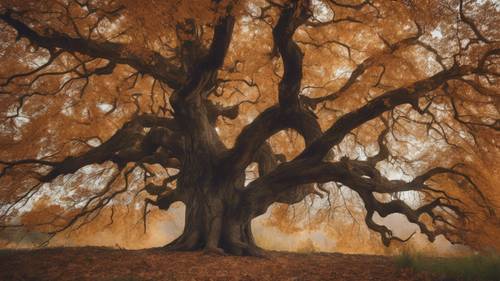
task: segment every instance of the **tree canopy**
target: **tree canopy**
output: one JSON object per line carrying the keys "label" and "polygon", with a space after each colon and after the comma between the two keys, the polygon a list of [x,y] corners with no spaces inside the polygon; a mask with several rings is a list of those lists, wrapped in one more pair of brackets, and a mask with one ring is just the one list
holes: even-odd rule
{"label": "tree canopy", "polygon": [[[129,206],[145,220],[151,208],[169,209],[172,203],[182,201],[186,206],[184,233],[165,248],[177,250],[205,249],[252,255],[262,253],[253,238],[251,222],[275,203],[295,204],[307,197],[321,197],[331,204],[314,208],[336,209],[331,200],[341,188],[352,190],[363,207],[366,226],[379,235],[383,244],[408,241],[374,219],[374,215],[402,214],[431,241],[441,234],[450,241],[478,247],[499,245],[487,236],[500,234],[500,223],[496,214],[499,202],[499,116],[500,6],[494,1],[437,0],[427,1],[356,0],[141,1],[119,0],[0,0],[0,8],[0,140],[0,231],[19,226],[53,235],[84,226],[115,206]],[[412,194],[413,200],[405,200],[403,194]]]}

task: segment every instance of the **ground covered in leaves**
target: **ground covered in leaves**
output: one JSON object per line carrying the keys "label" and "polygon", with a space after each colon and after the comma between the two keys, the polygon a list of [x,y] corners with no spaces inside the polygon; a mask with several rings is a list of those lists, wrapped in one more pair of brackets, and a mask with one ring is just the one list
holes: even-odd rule
{"label": "ground covered in leaves", "polygon": [[363,255],[350,255],[334,253],[311,253],[305,254],[272,252],[265,258],[224,256],[199,252],[166,252],[158,249],[140,250],[125,250],[89,247],[83,248],[58,248],[34,250],[0,250],[0,280],[27,280],[31,281],[54,280],[93,280],[116,281],[163,280],[184,280],[188,281],[201,280],[257,280],[261,281],[270,280],[274,281],[283,280],[323,280],[430,280],[421,274],[414,274],[408,270],[398,268],[391,257]]}

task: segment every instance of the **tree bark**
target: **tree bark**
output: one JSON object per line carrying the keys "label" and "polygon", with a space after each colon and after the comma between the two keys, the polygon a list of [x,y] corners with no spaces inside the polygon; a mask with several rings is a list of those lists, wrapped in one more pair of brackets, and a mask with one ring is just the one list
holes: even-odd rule
{"label": "tree bark", "polygon": [[[169,250],[178,250],[182,251],[199,250],[203,250],[240,255],[259,255],[263,252],[255,243],[252,232],[251,225],[251,220],[263,212],[255,212],[256,207],[251,205],[246,208],[241,207],[242,197],[240,192],[236,191],[231,192],[235,187],[227,188],[223,186],[215,186],[202,181],[197,181],[197,187],[188,189],[182,186],[183,183],[192,182],[192,177],[188,176],[184,179],[179,179],[180,189],[189,190],[188,194],[184,194],[182,201],[186,204],[185,221],[185,226],[182,234],[176,239],[164,247]],[[157,200],[161,209],[168,209],[173,200],[161,200]],[[202,179],[206,180],[206,176]]]}

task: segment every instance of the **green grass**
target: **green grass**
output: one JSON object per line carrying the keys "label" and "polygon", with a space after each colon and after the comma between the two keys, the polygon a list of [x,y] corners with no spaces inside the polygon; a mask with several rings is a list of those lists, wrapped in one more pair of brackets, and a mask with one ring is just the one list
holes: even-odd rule
{"label": "green grass", "polygon": [[484,281],[500,281],[500,255],[496,254],[480,255],[475,255],[463,257],[440,258],[436,257],[427,257],[422,255],[416,254],[403,253],[395,258],[396,265],[400,268],[409,268],[416,272],[426,272],[437,276],[442,280]]}

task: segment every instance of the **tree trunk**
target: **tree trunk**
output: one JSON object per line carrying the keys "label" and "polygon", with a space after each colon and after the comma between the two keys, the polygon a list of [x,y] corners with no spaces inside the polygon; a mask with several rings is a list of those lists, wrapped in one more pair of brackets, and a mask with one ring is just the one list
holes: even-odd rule
{"label": "tree trunk", "polygon": [[[182,195],[181,197],[186,206],[185,225],[183,232],[179,237],[166,246],[167,249],[176,250],[203,250],[240,255],[258,255],[261,251],[255,244],[251,230],[252,208],[241,208],[241,193],[240,189],[244,183],[244,173],[235,174],[229,174],[219,167],[219,158],[227,149],[220,140],[215,130],[206,117],[206,108],[200,104],[196,106],[184,106],[184,108],[190,108],[193,112],[200,111],[195,114],[191,112],[183,120],[191,120],[184,125],[187,140],[183,162],[182,172],[177,181],[177,188]],[[168,208],[169,203],[164,206]]]}
{"label": "tree trunk", "polygon": [[248,214],[244,214],[241,208],[235,208],[235,202],[229,202],[228,198],[220,193],[199,193],[189,197],[186,201],[185,226],[182,234],[176,239],[164,247],[170,250],[202,250],[222,252],[238,255],[260,255],[262,251],[255,243],[252,233],[251,224],[252,217]]}

